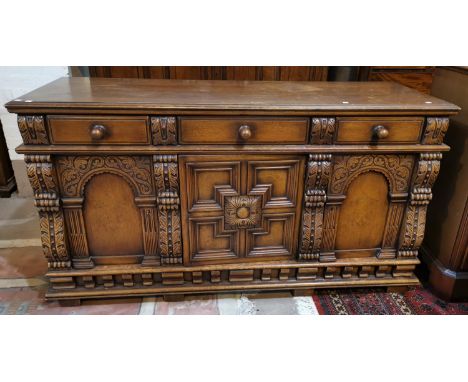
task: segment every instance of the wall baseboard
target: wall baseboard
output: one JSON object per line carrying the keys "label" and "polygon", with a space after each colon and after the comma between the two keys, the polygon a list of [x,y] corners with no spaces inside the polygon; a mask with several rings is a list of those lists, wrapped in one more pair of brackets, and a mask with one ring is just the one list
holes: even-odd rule
{"label": "wall baseboard", "polygon": [[440,262],[430,251],[427,247],[423,246],[420,251],[420,258],[423,263],[428,269],[428,281],[430,287],[436,295],[446,300],[453,301],[463,301],[468,300],[468,272],[453,271]]}

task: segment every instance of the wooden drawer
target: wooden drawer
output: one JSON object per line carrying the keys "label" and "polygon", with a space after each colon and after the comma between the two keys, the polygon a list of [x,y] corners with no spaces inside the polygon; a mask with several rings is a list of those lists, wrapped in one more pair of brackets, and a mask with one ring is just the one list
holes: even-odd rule
{"label": "wooden drawer", "polygon": [[59,144],[149,144],[150,140],[148,128],[148,117],[126,117],[94,116],[90,117],[60,116],[48,116],[48,122],[52,143]]}
{"label": "wooden drawer", "polygon": [[[336,138],[336,143],[347,143],[351,144],[358,143],[372,143],[376,144],[399,143],[417,143],[419,142],[424,120],[423,118],[389,117],[387,118],[361,117],[343,117],[337,118],[338,124],[338,128]],[[381,132],[381,137],[379,137],[379,128]]]}
{"label": "wooden drawer", "polygon": [[243,118],[239,117],[233,118],[186,117],[182,117],[179,121],[179,142],[183,144],[270,144],[306,144],[308,140],[308,118]]}

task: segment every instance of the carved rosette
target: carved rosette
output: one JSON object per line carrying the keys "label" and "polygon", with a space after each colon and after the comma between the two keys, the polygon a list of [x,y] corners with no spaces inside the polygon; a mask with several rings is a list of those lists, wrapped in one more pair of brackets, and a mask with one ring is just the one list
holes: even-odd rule
{"label": "carved rosette", "polygon": [[180,208],[179,189],[179,181],[177,156],[173,155],[155,155],[153,159],[154,161],[154,172],[157,194],[157,199],[159,222],[159,247],[162,264],[182,264],[183,260],[182,253]]}
{"label": "carved rosette", "polygon": [[251,228],[259,225],[261,216],[260,197],[248,196],[229,196],[225,198],[225,229],[232,230],[239,228]]}
{"label": "carved rosette", "polygon": [[422,144],[442,144],[445,135],[448,129],[449,123],[449,118],[427,118],[426,128],[422,140]]}
{"label": "carved rosette", "polygon": [[41,116],[27,116],[19,115],[17,121],[18,121],[18,125],[24,144],[49,144],[49,141],[47,133],[44,122],[44,118]]}
{"label": "carved rosette", "polygon": [[27,174],[34,192],[35,204],[39,212],[42,245],[44,253],[48,261],[48,267],[52,269],[65,268],[69,268],[71,265],[67,249],[65,238],[63,213],[61,208],[55,172],[50,155],[25,155]]}
{"label": "carved rosette", "polygon": [[153,144],[156,145],[177,145],[176,121],[176,117],[152,117],[151,120],[151,125]]}
{"label": "carved rosette", "polygon": [[320,118],[312,118],[312,127],[310,139],[310,144],[332,144],[335,130],[335,126],[336,122],[335,118]]}
{"label": "carved rosette", "polygon": [[327,198],[326,191],[330,180],[331,164],[331,155],[325,154],[314,154],[309,156],[307,168],[307,176],[305,185],[304,204],[302,224],[302,232],[301,247],[299,255],[299,260],[319,260],[322,241],[322,231],[324,215],[324,206]]}
{"label": "carved rosette", "polygon": [[432,187],[438,175],[440,168],[441,153],[422,153],[417,164],[417,168],[413,176],[412,189],[405,215],[403,228],[400,235],[400,239],[398,257],[416,257],[418,254],[418,250],[423,240],[425,227],[427,206],[432,198]]}

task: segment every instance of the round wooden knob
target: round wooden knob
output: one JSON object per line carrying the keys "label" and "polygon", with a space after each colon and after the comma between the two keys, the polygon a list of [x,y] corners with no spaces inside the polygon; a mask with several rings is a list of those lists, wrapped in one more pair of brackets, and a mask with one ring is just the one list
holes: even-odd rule
{"label": "round wooden knob", "polygon": [[251,139],[252,133],[251,128],[247,125],[242,125],[239,129],[239,136],[244,140],[248,140],[250,137]]}
{"label": "round wooden knob", "polygon": [[91,127],[90,132],[91,138],[94,140],[100,140],[104,138],[106,134],[106,127],[103,125],[96,124]]}
{"label": "round wooden knob", "polygon": [[381,125],[378,125],[373,128],[373,132],[376,137],[380,139],[384,139],[388,137],[389,133],[388,129],[385,127]]}

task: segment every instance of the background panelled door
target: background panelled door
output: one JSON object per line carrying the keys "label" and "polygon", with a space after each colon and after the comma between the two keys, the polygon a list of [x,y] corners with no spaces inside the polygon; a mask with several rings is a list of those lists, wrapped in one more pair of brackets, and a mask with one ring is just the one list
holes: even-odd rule
{"label": "background panelled door", "polygon": [[201,156],[180,156],[181,189],[185,189],[182,202],[185,264],[215,261],[255,261],[255,259],[293,259],[297,249],[305,160],[303,156],[227,155],[203,155]]}

